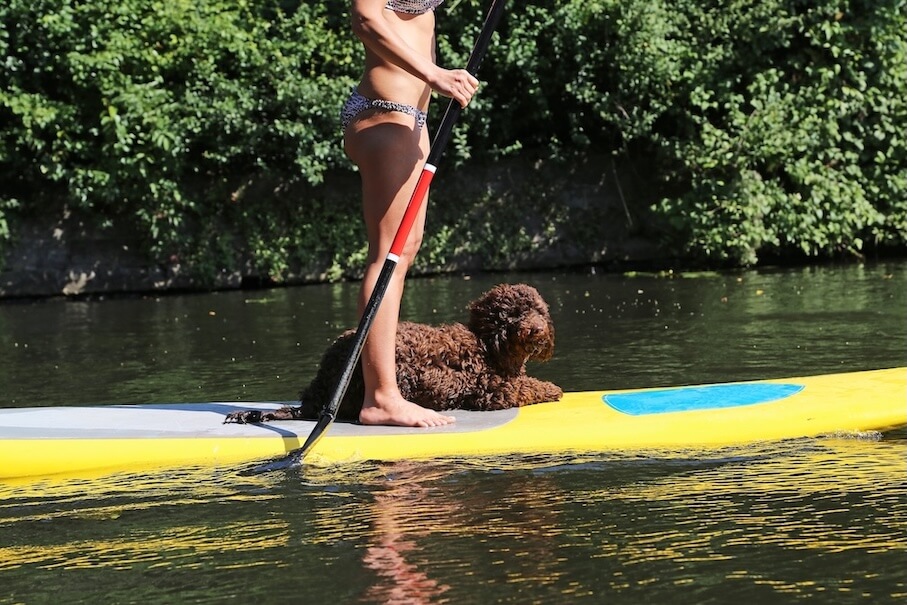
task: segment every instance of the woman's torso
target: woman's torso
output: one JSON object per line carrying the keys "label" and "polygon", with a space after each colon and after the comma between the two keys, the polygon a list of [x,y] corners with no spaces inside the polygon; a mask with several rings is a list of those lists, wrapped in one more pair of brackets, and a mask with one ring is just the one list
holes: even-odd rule
{"label": "woman's torso", "polygon": [[[399,67],[384,60],[366,47],[365,69],[358,87],[360,93],[370,98],[378,98],[408,104],[426,111],[430,95],[430,88],[423,80]],[[435,57],[435,19],[433,9],[420,14],[409,14],[387,9],[383,11],[384,17],[402,39],[415,50],[434,61]]]}

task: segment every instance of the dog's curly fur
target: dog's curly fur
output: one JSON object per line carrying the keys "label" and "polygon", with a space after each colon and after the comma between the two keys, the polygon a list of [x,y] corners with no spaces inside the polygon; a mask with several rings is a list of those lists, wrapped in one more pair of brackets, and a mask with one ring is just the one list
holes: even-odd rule
{"label": "dog's curly fur", "polygon": [[[563,393],[555,384],[530,377],[526,373],[526,361],[548,361],[553,354],[555,333],[547,305],[535,288],[524,284],[502,284],[493,288],[469,305],[470,316],[468,326],[458,323],[436,327],[402,321],[398,326],[396,344],[397,380],[403,397],[424,407],[440,411],[458,409],[486,411],[504,409],[560,399]],[[325,353],[315,378],[300,395],[301,405],[264,413],[254,410],[231,413],[224,421],[240,423],[285,419],[315,419],[330,399],[349,354],[355,331],[346,331]],[[361,368],[357,368],[336,417],[343,420],[357,420],[364,396],[364,386]]]}

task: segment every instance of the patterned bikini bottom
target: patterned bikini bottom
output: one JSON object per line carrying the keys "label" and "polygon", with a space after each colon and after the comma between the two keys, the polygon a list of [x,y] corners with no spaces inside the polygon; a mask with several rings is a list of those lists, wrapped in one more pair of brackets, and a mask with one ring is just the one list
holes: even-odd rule
{"label": "patterned bikini bottom", "polygon": [[354,118],[359,114],[364,111],[375,108],[381,109],[387,111],[393,111],[400,112],[412,116],[416,119],[416,124],[419,130],[426,124],[427,114],[416,107],[406,104],[389,101],[381,99],[370,99],[360,94],[356,88],[353,88],[349,97],[343,106],[340,116],[342,130],[345,130]]}

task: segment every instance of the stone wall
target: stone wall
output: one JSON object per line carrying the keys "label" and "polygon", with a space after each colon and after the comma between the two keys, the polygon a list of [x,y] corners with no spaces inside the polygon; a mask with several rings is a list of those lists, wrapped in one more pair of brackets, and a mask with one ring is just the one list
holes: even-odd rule
{"label": "stone wall", "polygon": [[[432,195],[433,213],[443,214],[438,207],[446,204],[448,218],[471,199],[491,191],[518,206],[531,197],[534,204],[554,204],[567,213],[567,219],[557,227],[557,233],[535,247],[520,252],[497,269],[545,269],[607,263],[658,264],[663,256],[646,224],[648,203],[653,196],[638,167],[624,168],[619,172],[609,157],[593,157],[568,169],[516,160],[489,166],[476,166],[438,173]],[[249,269],[225,271],[211,279],[200,280],[177,261],[154,261],[142,253],[138,234],[99,228],[64,210],[55,216],[33,217],[19,221],[0,268],[0,298],[69,296],[239,288],[269,282],[268,277]],[[485,270],[490,265],[480,252],[452,257],[441,266],[421,267],[421,272],[453,272]],[[292,285],[325,281],[325,268],[314,261],[284,277],[283,284]],[[545,229],[529,212],[520,218],[529,234]],[[343,187],[357,189],[359,184],[347,182]],[[357,277],[358,271],[353,269],[346,277]],[[357,177],[346,172],[347,181]]]}

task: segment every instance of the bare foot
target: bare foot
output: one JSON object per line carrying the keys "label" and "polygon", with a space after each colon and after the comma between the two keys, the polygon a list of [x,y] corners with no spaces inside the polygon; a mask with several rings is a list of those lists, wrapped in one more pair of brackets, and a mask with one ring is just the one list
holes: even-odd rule
{"label": "bare foot", "polygon": [[444,415],[401,398],[386,402],[382,406],[375,403],[363,406],[359,416],[360,423],[366,425],[384,425],[427,428],[447,425],[455,422],[455,417]]}

